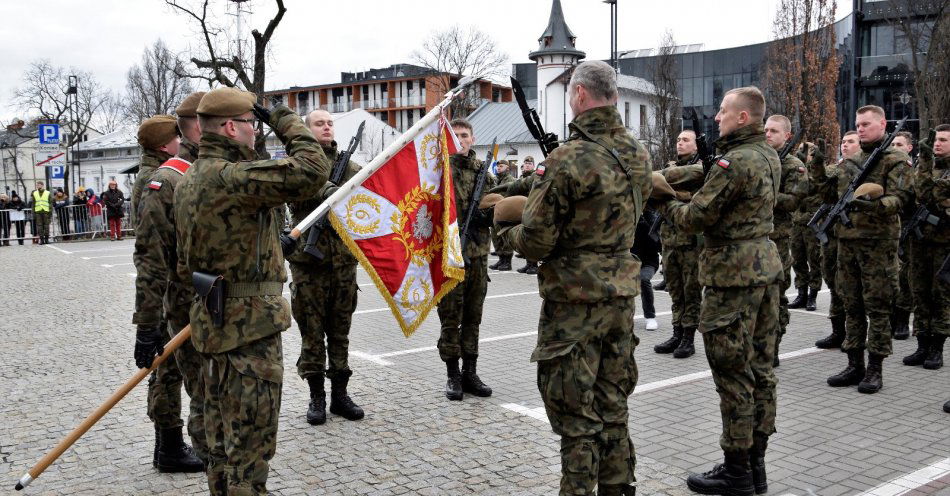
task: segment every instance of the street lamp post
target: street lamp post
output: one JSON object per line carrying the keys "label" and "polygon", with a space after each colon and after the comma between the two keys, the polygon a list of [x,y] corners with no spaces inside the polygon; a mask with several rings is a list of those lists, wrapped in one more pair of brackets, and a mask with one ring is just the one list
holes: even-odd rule
{"label": "street lamp post", "polygon": [[[70,114],[70,121],[72,121],[73,132],[71,136],[72,146],[67,142],[67,150],[71,156],[70,165],[76,167],[76,176],[75,180],[77,184],[80,180],[81,168],[78,156],[78,135],[79,131],[78,118],[78,77],[74,75],[68,76],[67,100],[67,104]],[[70,192],[69,183],[65,181],[63,181],[67,196]],[[68,95],[74,95],[70,104]],[[75,104],[75,113],[73,106]]]}
{"label": "street lamp post", "polygon": [[611,20],[610,21],[610,40],[611,46],[610,50],[611,64],[619,74],[618,45],[617,37],[618,33],[618,9],[617,0],[604,0],[602,2],[610,5]]}

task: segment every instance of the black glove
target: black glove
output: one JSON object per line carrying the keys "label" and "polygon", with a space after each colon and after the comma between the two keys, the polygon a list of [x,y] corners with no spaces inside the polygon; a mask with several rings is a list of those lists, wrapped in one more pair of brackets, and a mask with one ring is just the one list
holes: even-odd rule
{"label": "black glove", "polygon": [[282,251],[284,258],[288,257],[295,251],[298,241],[298,240],[292,237],[288,234],[282,234],[280,237],[280,242]]}
{"label": "black glove", "polygon": [[163,340],[160,326],[155,326],[139,325],[137,329],[135,346],[134,351],[134,358],[136,366],[140,368],[150,368],[155,357],[163,353]]}
{"label": "black glove", "polygon": [[494,206],[484,209],[477,209],[473,216],[472,222],[471,223],[478,227],[490,227],[493,225],[494,211]]}
{"label": "black glove", "polygon": [[918,142],[919,158],[920,156],[921,161],[929,162],[933,161],[934,156],[933,147],[933,143],[935,134],[932,129],[927,139],[923,139]]}
{"label": "black glove", "polygon": [[826,147],[826,141],[822,138],[818,139],[814,151],[812,155],[812,163],[819,163],[824,164],[825,159],[824,150]]}
{"label": "black glove", "polygon": [[332,195],[340,188],[330,181],[328,181],[324,191],[323,198],[324,201],[328,199]]}
{"label": "black glove", "polygon": [[271,112],[266,108],[260,105],[255,103],[252,110],[253,115],[262,121],[270,127]]}

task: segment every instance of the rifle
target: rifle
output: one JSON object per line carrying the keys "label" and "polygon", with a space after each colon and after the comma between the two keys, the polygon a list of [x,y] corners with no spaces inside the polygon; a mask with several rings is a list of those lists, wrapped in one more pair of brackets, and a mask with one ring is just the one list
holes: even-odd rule
{"label": "rifle", "polygon": [[474,213],[478,208],[486,180],[488,170],[494,158],[496,151],[496,138],[489,149],[485,160],[476,177],[475,186],[472,193],[469,204],[464,217],[464,222],[460,234],[463,259],[466,265],[471,262],[465,254],[466,248],[471,237],[470,232],[470,224],[473,217]]}
{"label": "rifle", "polygon": [[902,129],[907,119],[906,115],[895,127],[894,131],[888,135],[883,141],[867,158],[860,171],[850,182],[835,204],[830,208],[826,217],[816,229],[816,235],[823,244],[827,243],[829,239],[827,235],[828,230],[832,228],[836,221],[847,227],[853,226],[848,214],[850,203],[858,186],[865,182],[891,144],[896,136]]}
{"label": "rifle", "polygon": [[[352,137],[346,151],[339,155],[332,169],[329,181],[335,185],[341,184],[349,162],[352,155],[360,143],[366,121],[363,121],[358,128],[356,135]],[[323,217],[314,225],[310,228],[307,240],[304,247],[304,251],[319,260],[323,260],[326,256],[315,246],[319,237],[329,224],[327,218]]]}
{"label": "rifle", "polygon": [[919,205],[910,220],[902,227],[900,235],[899,254],[903,256],[903,244],[912,231],[918,239],[923,239],[923,234],[920,228],[923,222],[936,226],[940,223],[940,218],[931,214],[928,208],[923,205]]}
{"label": "rifle", "polygon": [[700,125],[698,115],[694,107],[691,111],[691,119],[694,133],[696,136],[696,143],[697,151],[695,157],[690,162],[690,166],[702,162],[704,174],[708,173],[714,161],[714,156],[706,134],[699,134]]}
{"label": "rifle", "polygon": [[803,130],[801,127],[791,140],[789,140],[778,154],[780,162],[784,160],[794,149],[798,143],[801,139],[803,134]]}
{"label": "rifle", "polygon": [[813,230],[816,235],[819,233],[818,227],[821,221],[825,218],[827,214],[831,209],[834,204],[827,203],[823,203],[809,221],[806,225]]}
{"label": "rifle", "polygon": [[511,77],[512,89],[516,100],[520,108],[527,127],[530,133],[538,143],[545,158],[558,146],[558,136],[552,133],[546,133],[543,128],[541,121],[535,109],[528,107],[527,101],[522,87],[518,81],[513,77]]}

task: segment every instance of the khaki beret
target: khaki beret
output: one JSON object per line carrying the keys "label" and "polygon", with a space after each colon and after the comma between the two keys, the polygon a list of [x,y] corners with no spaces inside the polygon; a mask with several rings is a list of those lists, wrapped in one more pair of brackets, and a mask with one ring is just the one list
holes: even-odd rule
{"label": "khaki beret", "polygon": [[875,200],[884,195],[884,191],[883,187],[875,183],[864,183],[857,187],[854,193],[854,197],[858,199],[869,200]]}
{"label": "khaki beret", "polygon": [[156,150],[172,141],[178,134],[177,121],[175,117],[168,115],[156,115],[145,120],[139,127],[137,135],[138,142],[143,148],[147,149]]}
{"label": "khaki beret", "polygon": [[658,172],[652,172],[652,183],[653,187],[650,196],[651,199],[658,200],[666,200],[675,198],[675,192],[663,175]]}
{"label": "khaki beret", "polygon": [[234,117],[245,113],[251,111],[257,99],[253,93],[230,87],[213,89],[202,97],[197,107],[197,114],[206,116],[223,117]]}
{"label": "khaki beret", "polygon": [[498,223],[503,223],[503,222],[520,224],[522,220],[522,215],[528,200],[526,196],[519,196],[517,195],[501,199],[495,206],[494,211],[494,221]]}
{"label": "khaki beret", "polygon": [[489,208],[493,206],[503,199],[505,199],[503,195],[496,193],[490,193],[485,195],[482,199],[479,204],[479,209],[484,209]]}
{"label": "khaki beret", "polygon": [[667,168],[662,173],[668,184],[675,190],[690,189],[697,189],[702,186],[705,180],[705,173],[701,164],[691,164],[693,165],[678,166]]}
{"label": "khaki beret", "polygon": [[176,115],[179,117],[197,117],[197,111],[199,103],[206,92],[195,92],[186,97],[175,110]]}

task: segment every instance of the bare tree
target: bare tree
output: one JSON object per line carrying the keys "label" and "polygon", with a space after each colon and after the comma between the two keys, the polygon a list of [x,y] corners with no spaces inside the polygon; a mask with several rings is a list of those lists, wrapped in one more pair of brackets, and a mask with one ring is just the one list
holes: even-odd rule
{"label": "bare tree", "polygon": [[804,139],[813,140],[823,138],[829,143],[838,143],[840,129],[837,120],[834,92],[839,72],[839,62],[833,25],[835,20],[836,0],[780,0],[773,25],[773,32],[776,40],[768,47],[764,78],[769,114],[783,113],[804,130]]}
{"label": "bare tree", "polygon": [[104,96],[103,102],[99,112],[97,114],[93,124],[96,129],[103,133],[111,133],[118,130],[123,123],[129,122],[126,112],[126,102],[123,101],[123,96],[116,92],[110,92]]}
{"label": "bare tree", "polygon": [[889,0],[889,5],[894,13],[893,22],[895,27],[905,38],[910,56],[921,134],[927,129],[950,122],[950,0],[937,0],[925,2],[903,0]]}
{"label": "bare tree", "polygon": [[[445,30],[432,32],[423,43],[421,49],[413,51],[410,56],[414,62],[432,71],[437,79],[439,87],[429,89],[441,93],[451,89],[454,78],[461,76],[472,76],[477,78],[488,79],[504,75],[508,60],[508,56],[498,48],[497,44],[490,36],[474,27],[464,27],[455,25]],[[456,99],[450,106],[451,116],[464,116],[475,109],[479,95],[474,91],[469,91],[464,98]]]}
{"label": "bare tree", "polygon": [[[243,33],[238,30],[236,40],[229,40],[227,28],[215,23],[209,14],[210,0],[165,0],[166,4],[188,17],[195,23],[199,31],[202,56],[190,58],[197,71],[179,73],[190,78],[204,80],[210,86],[216,82],[229,87],[241,87],[258,95],[258,103],[265,104],[264,97],[268,45],[287,10],[283,0],[274,0],[277,11],[267,24],[263,33],[256,29],[251,31],[254,43],[254,55],[244,53],[242,41]],[[255,149],[261,154],[267,153],[263,133],[259,133]],[[221,4],[227,2],[215,2]]]}
{"label": "bare tree", "polygon": [[649,101],[655,112],[654,122],[646,130],[644,138],[651,146],[651,155],[655,171],[661,169],[669,162],[676,159],[676,138],[682,127],[680,116],[682,112],[682,102],[678,96],[679,87],[678,80],[679,76],[674,55],[674,51],[676,44],[672,32],[667,30],[662,39],[656,56],[652,58],[649,70],[649,81],[653,84],[655,91],[649,96]]}
{"label": "bare tree", "polygon": [[[67,148],[72,146],[86,135],[93,121],[103,104],[105,93],[91,73],[73,68],[68,69],[52,65],[49,60],[42,59],[32,62],[24,74],[22,86],[14,90],[14,102],[21,109],[31,114],[38,114],[38,118],[46,122],[58,123],[65,128],[64,132],[65,144]],[[69,86],[70,76],[76,76],[77,84],[74,94]],[[68,188],[70,168],[66,167],[64,181]]]}
{"label": "bare tree", "polygon": [[185,62],[167,48],[160,38],[150,47],[145,48],[140,64],[133,65],[127,73],[125,105],[126,115],[131,122],[138,123],[156,114],[171,114],[176,106],[193,90],[189,80],[185,75]]}

